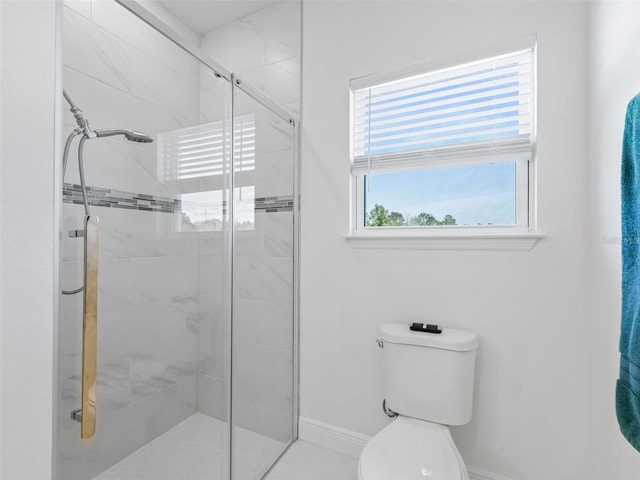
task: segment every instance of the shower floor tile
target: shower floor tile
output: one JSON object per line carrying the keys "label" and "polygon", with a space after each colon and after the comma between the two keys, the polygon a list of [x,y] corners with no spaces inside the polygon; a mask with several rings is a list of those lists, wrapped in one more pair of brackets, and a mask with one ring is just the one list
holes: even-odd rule
{"label": "shower floor tile", "polygon": [[[184,421],[97,476],[93,480],[217,480],[223,477],[223,466],[228,458],[228,450],[222,448],[227,444],[228,432],[226,423],[199,413],[196,413]],[[245,452],[251,452],[251,455],[243,456],[237,466],[237,478],[251,480],[260,478],[265,466],[270,464],[285,448],[286,444],[238,427],[234,441]]]}

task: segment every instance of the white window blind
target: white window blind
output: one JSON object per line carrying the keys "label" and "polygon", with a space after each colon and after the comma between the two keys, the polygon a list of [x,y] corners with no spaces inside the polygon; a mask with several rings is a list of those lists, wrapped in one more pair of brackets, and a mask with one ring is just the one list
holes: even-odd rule
{"label": "white window blind", "polygon": [[[158,178],[164,182],[176,181],[209,176],[223,175],[225,167],[225,153],[229,146],[225,144],[225,124],[221,121],[210,123],[159,134],[158,139]],[[236,116],[234,137],[235,159],[234,157],[235,172],[243,172],[255,169],[255,149],[256,145],[255,120],[254,115]]]}
{"label": "white window blind", "polygon": [[414,169],[424,168],[442,163],[480,161],[510,161],[528,158],[532,149],[533,73],[533,48],[440,70],[423,73],[384,83],[352,89],[352,166],[354,173],[373,171]]}

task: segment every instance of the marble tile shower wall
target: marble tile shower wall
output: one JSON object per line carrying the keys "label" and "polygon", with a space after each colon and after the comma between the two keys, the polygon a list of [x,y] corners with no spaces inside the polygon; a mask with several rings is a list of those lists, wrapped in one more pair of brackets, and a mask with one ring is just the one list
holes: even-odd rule
{"label": "marble tile shower wall", "polygon": [[[94,206],[91,213],[99,216],[101,225],[100,254],[98,419],[97,434],[90,442],[79,440],[79,424],[69,419],[69,413],[80,406],[81,295],[63,296],[60,329],[60,360],[61,400],[59,404],[59,473],[62,480],[85,480],[94,476],[197,411],[197,391],[200,264],[198,240],[176,234],[176,227],[181,221],[181,214],[164,211],[144,211]],[[121,128],[141,131],[155,138],[156,134],[198,124],[200,117],[200,68],[198,62],[135,18],[113,1],[75,1],[65,3],[63,23],[63,75],[65,90],[82,110],[94,129]],[[179,192],[157,181],[155,145],[132,144],[117,138],[87,140],[85,150],[85,173],[89,185],[121,192],[133,192],[171,199]],[[64,203],[61,270],[63,289],[73,289],[82,284],[82,238],[68,238],[65,232],[82,228],[83,209],[81,205]],[[72,152],[65,177],[65,183],[79,184],[76,154]],[[65,134],[76,127],[69,111],[64,114]]]}
{"label": "marble tile shower wall", "polygon": [[[66,4],[74,7],[64,9],[63,32],[63,77],[65,90],[83,111],[93,129],[123,128],[141,131],[152,136],[159,132],[165,132],[195,125],[200,121],[200,67],[198,62],[169,41],[143,24],[113,1],[87,0]],[[87,179],[99,178],[101,185],[122,190],[170,197],[174,192],[156,180],[156,144],[133,144],[117,138],[108,138],[87,142],[85,169]],[[65,108],[64,117],[65,133],[69,133],[76,125],[71,113]],[[79,184],[77,169],[71,164],[64,181]]]}
{"label": "marble tile shower wall", "polygon": [[292,431],[293,381],[293,212],[256,213],[256,236],[252,238],[237,238],[234,268],[234,353],[233,357],[234,381],[234,418],[239,426],[282,442],[291,440]]}
{"label": "marble tile shower wall", "polygon": [[[256,155],[255,170],[238,176],[238,183],[254,188],[256,201],[253,230],[236,232],[234,255],[234,298],[233,307],[234,343],[233,365],[234,379],[234,421],[239,426],[282,442],[290,441],[292,432],[293,378],[293,255],[294,227],[292,206],[294,173],[293,129],[289,124],[262,108],[247,96],[239,92],[236,99],[244,112],[253,111],[256,121]],[[205,256],[201,250],[200,287],[199,303],[203,311],[210,310],[215,313],[201,317],[198,374],[198,411],[221,419],[225,416],[227,383],[224,370],[228,334],[221,325],[222,313],[221,299],[210,294],[219,290],[220,278],[213,275],[222,268],[224,260],[219,251]],[[260,198],[280,200],[267,200],[279,205],[279,209],[261,208],[268,203],[258,202]]]}
{"label": "marble tile shower wall", "polygon": [[[268,210],[256,210],[256,236],[254,240],[240,237],[236,245],[234,305],[234,342],[236,353],[233,358],[236,383],[235,417],[240,426],[283,442],[292,440],[293,379],[294,261],[294,225],[293,210],[267,214]],[[293,199],[294,189],[294,134],[292,126],[265,110],[256,114],[256,163],[255,196],[259,197]]]}
{"label": "marble tile shower wall", "polygon": [[[96,207],[93,212],[101,218],[101,246],[98,349],[98,416],[97,435],[89,442],[79,440],[79,424],[69,419],[69,412],[80,406],[81,318],[82,300],[80,295],[63,297],[60,335],[63,346],[60,359],[61,393],[59,420],[60,471],[62,480],[90,478],[180,422],[196,411],[197,332],[198,318],[197,292],[198,258],[189,242],[163,240],[153,234],[162,224],[168,228],[176,221],[173,214],[124,210]],[[81,284],[82,254],[78,245],[79,239],[65,243],[62,282],[63,288],[74,288]],[[79,228],[84,207],[76,205],[65,205],[65,225]]]}
{"label": "marble tile shower wall", "polygon": [[227,69],[234,72],[260,90],[275,103],[282,107],[295,117],[300,119],[301,65],[301,3],[297,1],[285,0],[270,5],[260,10],[205,34],[201,41],[201,48]]}

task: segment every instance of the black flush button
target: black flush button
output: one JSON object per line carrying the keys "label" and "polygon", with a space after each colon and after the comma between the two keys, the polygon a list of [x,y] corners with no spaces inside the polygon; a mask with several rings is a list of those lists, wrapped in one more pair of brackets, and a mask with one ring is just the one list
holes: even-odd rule
{"label": "black flush button", "polygon": [[437,326],[439,325],[431,324],[417,323],[415,322],[410,325],[410,330],[415,331],[425,332],[429,333],[438,334],[442,333],[442,329]]}

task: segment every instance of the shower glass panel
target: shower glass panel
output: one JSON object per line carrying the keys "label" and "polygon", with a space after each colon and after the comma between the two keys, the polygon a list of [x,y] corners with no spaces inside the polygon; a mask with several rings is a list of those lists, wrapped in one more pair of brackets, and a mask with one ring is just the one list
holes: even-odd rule
{"label": "shower glass panel", "polygon": [[[71,412],[81,407],[83,294],[61,296],[57,452],[57,480],[160,479],[220,480],[229,478],[230,436],[229,422],[230,334],[230,242],[228,189],[231,154],[231,84],[118,4],[111,1],[71,2],[63,7],[63,89],[82,112],[92,130],[123,129],[139,131],[151,137],[154,143],[132,143],[121,135],[86,139],[83,152],[87,193],[91,214],[99,217],[96,426],[93,437],[81,439],[79,423],[71,418]],[[71,148],[65,176],[61,217],[61,286],[68,291],[82,286],[84,218],[76,142]],[[66,102],[63,117],[65,137],[78,126]]]}
{"label": "shower glass panel", "polygon": [[[171,31],[136,2],[126,1],[136,14],[112,0],[75,0],[63,3],[62,72],[65,93],[62,135],[71,137],[62,193],[60,271],[61,295],[59,319],[56,480],[260,480],[296,437],[295,280],[296,131],[292,120],[261,93],[225,71],[214,72],[202,51],[170,40]],[[300,13],[286,2],[272,2],[255,13],[250,22],[240,20],[199,37],[211,56],[221,44],[242,50],[244,43],[228,40],[239,32],[264,34],[259,50],[296,38],[297,26],[281,39],[282,25],[295,25]],[[97,270],[97,314],[83,302],[86,224],[91,225],[91,267]],[[268,72],[279,71],[280,63],[300,64],[272,53],[266,56],[275,62],[252,71],[266,82],[259,91],[269,92]],[[97,319],[97,334],[83,343],[84,309]],[[93,356],[96,362],[97,388],[82,388]],[[297,112],[296,98],[285,95],[275,101]],[[267,22],[268,35],[252,26],[259,20]],[[300,91],[280,83],[274,90]],[[83,159],[84,181],[80,174],[80,155]],[[97,336],[96,349],[86,348]],[[287,56],[300,50],[284,49]]]}
{"label": "shower glass panel", "polygon": [[294,126],[290,121],[275,114],[234,84],[234,197],[233,220],[234,235],[233,262],[233,342],[232,368],[233,480],[260,479],[294,438],[294,177]]}

